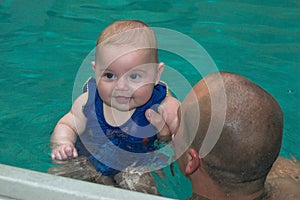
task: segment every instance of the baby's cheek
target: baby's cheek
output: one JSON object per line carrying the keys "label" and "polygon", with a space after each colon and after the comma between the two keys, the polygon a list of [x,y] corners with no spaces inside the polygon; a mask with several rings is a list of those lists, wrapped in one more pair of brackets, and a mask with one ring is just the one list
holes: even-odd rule
{"label": "baby's cheek", "polygon": [[144,104],[150,99],[153,91],[153,88],[147,87],[144,87],[137,89],[134,94],[134,98],[141,103]]}

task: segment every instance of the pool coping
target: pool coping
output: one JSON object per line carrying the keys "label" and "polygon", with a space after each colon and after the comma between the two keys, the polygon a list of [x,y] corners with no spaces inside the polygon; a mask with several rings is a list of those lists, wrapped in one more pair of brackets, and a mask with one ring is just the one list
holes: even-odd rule
{"label": "pool coping", "polygon": [[170,198],[163,197],[147,194],[112,187],[73,179],[49,174],[26,169],[0,164],[0,199],[19,199],[30,200],[41,199],[48,200],[53,199],[58,200],[63,199],[82,200],[80,199],[89,200],[114,200],[123,199],[164,200],[170,200]]}

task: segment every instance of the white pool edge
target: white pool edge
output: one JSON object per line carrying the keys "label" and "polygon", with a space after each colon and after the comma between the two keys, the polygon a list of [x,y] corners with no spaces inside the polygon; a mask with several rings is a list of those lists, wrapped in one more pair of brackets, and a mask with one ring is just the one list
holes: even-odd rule
{"label": "white pool edge", "polygon": [[118,200],[122,199],[143,200],[166,200],[170,198],[161,197],[127,190],[126,190],[98,184],[67,178],[34,171],[0,164],[0,199],[11,199],[34,200],[41,200],[39,199],[48,200],[63,200],[67,199],[78,200],[84,199],[85,200]]}

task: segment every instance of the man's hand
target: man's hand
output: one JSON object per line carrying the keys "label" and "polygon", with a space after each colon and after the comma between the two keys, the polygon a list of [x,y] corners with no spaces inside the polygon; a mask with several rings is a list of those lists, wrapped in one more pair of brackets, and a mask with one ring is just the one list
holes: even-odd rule
{"label": "man's hand", "polygon": [[155,110],[150,109],[146,110],[145,114],[147,119],[159,132],[158,136],[160,139],[161,137],[163,141],[169,141],[171,138],[171,136],[175,135],[177,131],[179,126],[180,102],[176,99],[173,97],[167,97],[165,101],[158,107],[158,112],[153,111]]}

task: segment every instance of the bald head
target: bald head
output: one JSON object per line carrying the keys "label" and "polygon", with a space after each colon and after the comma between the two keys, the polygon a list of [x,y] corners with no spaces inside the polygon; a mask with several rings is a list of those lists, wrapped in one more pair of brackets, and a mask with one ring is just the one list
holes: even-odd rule
{"label": "bald head", "polygon": [[[188,125],[194,123],[197,110],[197,106],[200,111],[200,115],[199,126],[192,144],[192,147],[199,151],[205,137],[209,126],[215,120],[222,120],[222,116],[225,116],[225,120],[218,140],[210,152],[202,159],[205,164],[205,167],[210,176],[224,188],[231,190],[238,190],[242,187],[246,187],[249,193],[253,192],[259,188],[263,187],[266,176],[279,153],[281,144],[283,125],[283,118],[281,110],[278,104],[270,94],[254,83],[244,77],[230,73],[221,72],[212,74],[206,77],[198,83],[187,97],[183,103],[183,114],[185,134],[191,134],[193,126]],[[220,112],[212,114],[213,107],[223,105],[225,105],[225,114]],[[223,99],[217,97],[225,93],[225,102],[219,102]],[[212,102],[212,96],[216,99]]]}

